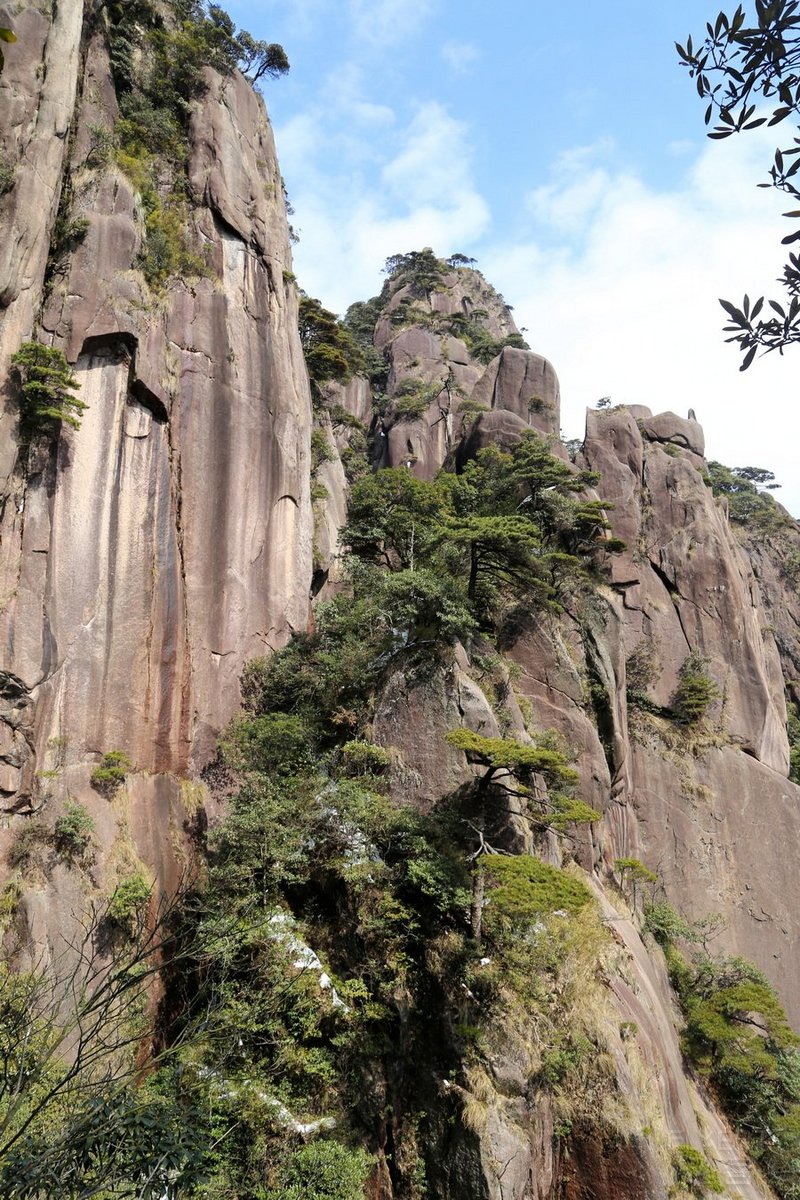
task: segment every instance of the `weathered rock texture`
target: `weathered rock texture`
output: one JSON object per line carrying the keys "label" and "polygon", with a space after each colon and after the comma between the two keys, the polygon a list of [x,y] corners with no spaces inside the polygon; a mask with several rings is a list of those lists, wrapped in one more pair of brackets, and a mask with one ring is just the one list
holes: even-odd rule
{"label": "weathered rock texture", "polygon": [[[498,439],[497,417],[516,430],[529,426],[545,434],[558,435],[560,407],[559,385],[552,367],[539,355],[508,347],[487,366],[471,357],[465,341],[449,332],[448,318],[485,312],[480,325],[495,339],[519,333],[507,306],[475,270],[463,269],[443,277],[441,289],[415,301],[416,308],[429,315],[430,328],[393,326],[390,317],[410,294],[407,286],[394,293],[377,328],[375,343],[389,361],[389,393],[396,397],[412,383],[442,386],[422,416],[411,419],[399,415],[396,406],[389,409],[380,429],[383,466],[409,465],[420,478],[432,478],[462,437],[467,426],[486,424],[487,432],[472,434],[482,444]],[[460,413],[462,401],[475,401],[467,417]]]}
{"label": "weathered rock texture", "polygon": [[[447,1147],[436,1183],[437,1195],[514,1200],[530,1197],[667,1197],[672,1147],[693,1144],[715,1162],[729,1191],[752,1200],[768,1194],[709,1098],[687,1078],[676,1032],[678,1022],[660,952],[644,944],[608,884],[616,857],[637,857],[659,873],[669,901],[693,920],[719,911],[726,919],[715,948],[753,959],[772,980],[795,1021],[800,1020],[797,913],[800,903],[792,846],[800,839],[800,788],[789,781],[784,687],[800,677],[800,615],[794,590],[800,535],[790,520],[773,539],[743,536],[728,520],[727,505],[707,486],[703,431],[695,420],[638,407],[590,413],[579,464],[600,473],[597,493],[614,504],[608,517],[627,549],[608,558],[605,584],[558,615],[533,613],[505,652],[517,663],[513,684],[505,678],[500,714],[495,683],[463,651],[417,678],[395,672],[377,700],[373,734],[392,753],[391,787],[398,800],[428,809],[472,780],[476,769],[445,743],[444,734],[458,724],[493,737],[501,730],[524,741],[537,732],[557,729],[577,755],[583,799],[605,815],[577,847],[577,857],[595,881],[604,917],[619,950],[607,970],[605,1045],[614,1060],[615,1089],[630,1122],[617,1137],[592,1128],[576,1129],[567,1156],[552,1153],[553,1113],[531,1080],[535,1073],[524,1038],[506,1034],[488,1056],[495,1095],[480,1131],[439,1132]],[[472,272],[457,272],[426,302],[424,327],[395,327],[385,315],[377,324],[375,342],[388,361],[388,402],[373,426],[376,461],[431,478],[442,464],[458,468],[491,442],[508,449],[529,426],[554,439],[559,426],[559,386],[551,365],[531,352],[507,348],[483,369],[471,359],[465,343],[439,329],[430,312],[457,313],[478,284]],[[698,655],[720,692],[707,721],[695,729],[676,720],[674,707],[681,667],[690,654]],[[440,387],[423,416],[404,419],[396,406],[415,386]],[[509,822],[508,846],[529,851],[520,830]],[[650,664],[633,688],[627,677],[638,661]],[[557,863],[560,851],[553,840],[543,850]],[[401,289],[387,307],[392,312],[404,295]]]}
{"label": "weathered rock texture", "polygon": [[[800,838],[800,790],[788,780],[785,685],[796,689],[800,670],[800,614],[794,582],[800,551],[800,532],[792,521],[773,539],[743,536],[730,525],[725,501],[714,497],[705,479],[704,436],[697,420],[637,407],[590,412],[579,464],[599,472],[598,494],[610,501],[613,532],[628,548],[608,558],[608,582],[590,603],[558,617],[534,614],[509,651],[522,671],[516,687],[531,704],[535,729],[558,729],[580,757],[583,799],[606,814],[580,852],[585,866],[608,868],[618,856],[640,857],[662,874],[670,900],[694,919],[721,910],[727,921],[720,945],[753,959],[773,979],[795,1020],[800,1020],[800,986],[796,950],[798,924],[790,917],[800,901],[792,855],[779,850]],[[408,292],[396,291],[376,327],[375,342],[389,363],[389,404],[373,428],[376,457],[383,465],[404,465],[427,479],[445,462],[458,466],[492,441],[507,447],[529,426],[554,439],[559,427],[559,385],[551,365],[533,353],[507,347],[485,369],[471,359],[465,344],[437,328],[432,312],[445,317],[481,303],[494,334],[515,332],[507,310],[473,271],[462,269],[444,278],[442,290],[415,302],[428,314],[425,327],[394,327],[388,318]],[[454,755],[442,750],[436,698],[395,679],[379,705],[375,731],[408,765],[418,758],[429,765],[404,777],[403,794],[426,805],[458,776]],[[682,665],[692,652],[702,657],[721,694],[707,732],[699,739],[669,716]],[[408,380],[444,388],[420,419],[398,418],[394,401]],[[643,651],[650,660],[649,713],[628,709],[627,663]],[[449,722],[459,709],[457,687],[451,691]]]}
{"label": "weathered rock texture", "polygon": [[[326,389],[328,406],[340,405],[370,430],[371,458],[375,467],[406,467],[421,479],[431,480],[444,465],[461,467],[465,461],[491,442],[509,448],[524,428],[532,428],[553,441],[554,453],[566,456],[560,442],[560,390],[554,367],[542,356],[508,345],[488,365],[472,357],[465,341],[451,332],[451,319],[481,312],[480,328],[497,341],[519,333],[507,305],[476,270],[462,268],[445,273],[438,289],[425,296],[414,295],[409,285],[399,286],[385,306],[376,325],[374,344],[386,362],[387,402],[373,414],[371,391],[365,380],[353,380],[345,389],[334,384]],[[337,452],[333,462],[324,464],[316,476],[328,494],[317,506],[316,563],[325,579],[335,579],[337,569],[338,535],[346,518],[346,478],[338,457],[348,444],[348,430],[332,431],[323,421]],[[427,323],[395,325],[390,318],[409,298]],[[405,415],[402,410],[403,396],[422,389],[429,397],[424,413]]]}
{"label": "weathered rock texture", "polygon": [[[104,803],[87,784],[91,767],[110,749],[126,750],[139,774],[130,794],[133,837],[151,867],[173,877],[168,809],[180,804],[179,778],[197,776],[216,751],[217,734],[237,709],[242,663],[279,645],[307,623],[312,533],[309,487],[310,395],[297,329],[296,299],[281,179],[264,104],[241,75],[213,77],[192,118],[188,151],[192,235],[203,249],[208,277],[169,280],[162,296],[150,293],[136,258],[142,243],[141,212],[129,179],[113,162],[99,163],[91,151],[97,128],[113,129],[118,114],[104,33],[81,28],[81,4],[43,4],[9,20],[19,32],[0,89],[0,119],[6,160],[16,167],[14,189],[2,200],[2,354],[5,360],[36,327],[74,363],[86,409],[79,431],[63,428],[56,442],[27,452],[19,446],[15,404],[9,395],[0,426],[2,665],[5,677],[0,784],[6,813],[56,804],[68,791],[99,815]],[[87,234],[69,253],[47,263],[55,212],[63,189],[71,189],[70,217],[88,220]]]}

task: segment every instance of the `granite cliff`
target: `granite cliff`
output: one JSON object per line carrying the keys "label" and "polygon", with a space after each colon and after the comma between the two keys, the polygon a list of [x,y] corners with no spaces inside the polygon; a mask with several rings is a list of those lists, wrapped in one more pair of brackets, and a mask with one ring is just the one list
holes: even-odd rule
{"label": "granite cliff", "polygon": [[[187,281],[173,275],[159,290],[149,288],[140,266],[144,234],[141,201],[130,179],[113,159],[96,163],[90,147],[119,117],[102,10],[73,4],[8,12],[20,39],[3,77],[3,154],[14,182],[3,198],[2,364],[35,329],[73,362],[88,409],[81,428],[22,455],[14,403],[7,403],[2,420],[3,669],[5,682],[2,787],[8,812],[36,811],[68,793],[91,804],[90,769],[111,748],[126,752],[138,770],[129,819],[154,868],[175,875],[160,833],[184,817],[180,781],[199,773],[215,752],[217,734],[238,705],[241,666],[306,625],[311,553],[309,478],[310,397],[298,335],[295,287],[285,277],[292,263],[281,180],[264,105],[240,75],[211,79],[188,129],[186,170],[192,198],[191,235],[204,249],[206,272]],[[51,247],[60,208],[63,220],[84,222],[80,240],[54,263]]]}
{"label": "granite cliff", "polygon": [[[800,616],[796,592],[800,529],[773,501],[743,524],[709,474],[702,429],[694,419],[637,407],[590,412],[581,446],[561,444],[558,379],[552,365],[525,346],[505,302],[461,255],[442,262],[429,251],[399,257],[381,296],[353,307],[346,321],[358,368],[310,381],[303,355],[283,186],[265,106],[241,72],[206,69],[187,109],[177,186],[130,137],[131,107],[121,107],[119,37],[102,4],[0,4],[0,22],[18,33],[0,80],[0,376],[0,782],[6,955],[16,968],[48,957],[93,897],[108,896],[135,868],[169,892],[204,849],[204,827],[221,823],[237,774],[218,760],[218,740],[241,708],[244,665],[292,647],[350,585],[340,549],[351,485],[378,469],[400,468],[422,483],[461,475],[488,447],[506,456],[535,433],[568,473],[591,472],[587,501],[604,500],[608,524],[594,534],[592,580],[551,605],[530,605],[496,633],[445,638],[422,671],[394,645],[375,670],[359,733],[380,757],[382,795],[426,818],[479,784],[479,759],[447,736],[457,729],[526,747],[567,746],[581,801],[595,812],[578,826],[533,833],[509,807],[500,830],[505,854],[534,857],[589,887],[596,928],[562,980],[562,1022],[589,1047],[595,1064],[548,1075],[544,1033],[518,996],[476,1035],[439,980],[420,1010],[410,984],[384,996],[398,1041],[375,1049],[347,1128],[371,1155],[370,1194],[384,1199],[424,1195],[481,1200],[648,1198],[705,1190],[675,1166],[680,1147],[698,1150],[717,1171],[724,1194],[748,1199],[773,1195],[720,1108],[719,1092],[686,1056],[673,962],[642,919],[641,896],[624,881],[635,863],[689,928],[719,913],[714,954],[748,958],[770,982],[797,1028],[800,1021],[800,896],[794,859],[800,836],[800,788],[791,779],[787,703],[799,700]],[[64,353],[87,407],[77,430],[64,424],[32,442],[23,436],[13,354],[30,338]],[[20,854],[20,842],[45,842],[66,807],[79,805],[93,824],[97,855],[89,871],[56,854]],[[343,969],[355,952],[301,890],[290,894],[304,937]],[[681,720],[675,701],[689,662],[708,685],[702,721]],[[155,267],[154,247],[172,228],[161,210],[168,199],[180,217],[179,250]],[[325,1123],[292,1124],[284,1105],[261,1118],[310,1139]],[[112,794],[97,781],[110,753],[125,764]]]}

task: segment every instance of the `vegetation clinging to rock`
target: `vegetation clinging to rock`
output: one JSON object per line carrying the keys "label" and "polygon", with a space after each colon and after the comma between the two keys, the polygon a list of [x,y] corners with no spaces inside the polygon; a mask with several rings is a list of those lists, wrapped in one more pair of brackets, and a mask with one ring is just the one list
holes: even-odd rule
{"label": "vegetation clinging to rock", "polygon": [[689,1191],[693,1196],[701,1198],[709,1193],[716,1194],[724,1194],[725,1188],[719,1173],[698,1150],[687,1144],[680,1144],[673,1153],[673,1166],[678,1187]]}
{"label": "vegetation clinging to rock", "polygon": [[255,40],[247,31],[239,30],[222,7],[197,0],[171,0],[166,6],[149,0],[113,1],[107,5],[111,61],[121,114],[113,130],[99,129],[93,161],[103,161],[113,154],[119,167],[127,174],[139,194],[144,214],[144,238],[139,264],[150,287],[158,291],[171,276],[203,276],[208,269],[191,233],[188,206],[188,182],[186,176],[187,138],[193,103],[208,90],[207,67],[228,75],[239,65],[253,81],[265,76],[275,77],[288,71],[289,63],[281,46]]}
{"label": "vegetation clinging to rock", "polygon": [[607,547],[612,553],[622,546],[604,542],[608,525],[603,502],[583,499],[578,494],[597,480],[590,471],[577,472],[552,454],[545,440],[529,429],[509,453],[488,446],[458,476],[442,470],[434,483],[421,482],[400,468],[379,471],[355,482],[350,495],[348,523],[340,539],[359,558],[397,570],[423,567],[458,588],[476,619],[488,627],[499,625],[514,605],[521,603],[559,610],[563,596],[587,580],[594,560]]}
{"label": "vegetation clinging to rock", "polygon": [[81,416],[88,406],[78,397],[79,382],[61,350],[28,340],[10,359],[17,379],[22,432],[24,437],[30,439],[56,430],[62,421],[75,428],[79,428]]}
{"label": "vegetation clinging to rock", "polygon": [[759,490],[757,479],[766,475],[774,479],[770,472],[756,471],[752,468],[728,468],[712,460],[708,465],[707,481],[714,494],[726,497],[730,519],[737,524],[754,528],[763,534],[775,534],[792,524],[791,518],[776,502],[774,498],[766,492]]}
{"label": "vegetation clinging to rock", "polygon": [[705,718],[720,695],[720,689],[707,670],[708,660],[696,651],[689,654],[680,668],[678,684],[673,701],[673,707],[679,719],[689,724],[694,724]]}
{"label": "vegetation clinging to rock", "polygon": [[112,750],[103,754],[100,763],[92,770],[90,778],[94,788],[104,794],[110,794],[120,785],[124,782],[127,774],[133,769],[133,765],[127,753],[121,750]]}
{"label": "vegetation clinging to rock", "polygon": [[95,823],[85,806],[70,800],[65,805],[62,815],[56,819],[54,826],[54,840],[57,851],[68,861],[80,860],[85,857],[91,848],[95,831]]}
{"label": "vegetation clinging to rock", "polygon": [[[712,1083],[728,1115],[748,1141],[751,1153],[782,1200],[797,1200],[797,1152],[800,1139],[800,1040],[791,1028],[774,989],[755,965],[740,957],[712,957],[706,950],[696,951],[688,959],[675,943],[690,944],[702,935],[666,905],[659,906],[669,913],[668,919],[660,918],[654,930],[666,953],[671,978],[685,1015],[684,1049],[691,1062]],[[651,906],[650,920],[658,906]],[[706,1182],[706,1190],[715,1190]]]}

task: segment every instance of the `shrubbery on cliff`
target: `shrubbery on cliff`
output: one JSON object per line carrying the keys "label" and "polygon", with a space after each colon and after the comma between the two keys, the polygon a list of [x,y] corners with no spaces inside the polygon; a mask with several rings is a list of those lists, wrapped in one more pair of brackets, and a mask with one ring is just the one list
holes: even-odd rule
{"label": "shrubbery on cliff", "polygon": [[114,129],[96,128],[90,162],[95,166],[113,157],[139,194],[144,216],[144,241],[139,264],[150,287],[157,290],[172,276],[190,277],[207,274],[207,266],[189,231],[186,167],[189,125],[193,103],[208,90],[206,70],[210,67],[225,75],[240,67],[253,83],[265,76],[275,78],[290,69],[283,47],[254,39],[246,30],[238,30],[224,8],[197,0],[170,0],[166,5],[149,0],[113,0],[107,6],[110,56],[120,113]]}
{"label": "shrubbery on cliff", "polygon": [[81,415],[88,407],[77,394],[79,387],[78,380],[61,350],[32,341],[26,341],[11,358],[12,370],[17,382],[20,410],[21,431],[24,438],[31,439],[56,430],[62,421],[75,428],[79,428]]}
{"label": "shrubbery on cliff", "polygon": [[765,976],[751,963],[739,957],[712,957],[705,949],[693,951],[688,957],[677,945],[690,946],[703,938],[701,933],[666,904],[645,906],[645,922],[664,948],[672,982],[678,994],[686,1021],[682,1041],[687,1058],[711,1084],[723,1107],[748,1142],[750,1153],[762,1168],[775,1192],[785,1200],[798,1200],[797,1164],[800,1153],[800,1038],[793,1032],[777,995]]}

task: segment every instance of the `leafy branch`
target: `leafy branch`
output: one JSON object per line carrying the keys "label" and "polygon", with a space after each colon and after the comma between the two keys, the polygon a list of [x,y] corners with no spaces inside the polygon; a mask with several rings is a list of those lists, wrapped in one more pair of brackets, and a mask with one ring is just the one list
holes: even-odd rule
{"label": "leafy branch", "polygon": [[[699,97],[708,102],[704,118],[711,139],[723,140],[735,133],[780,124],[800,111],[800,2],[796,0],[755,0],[753,16],[740,4],[732,15],[720,12],[713,23],[707,22],[706,35],[698,48],[690,36],[684,45],[675,43],[680,60],[695,81]],[[765,354],[800,342],[800,255],[790,252],[779,280],[790,298],[789,304],[767,301],[774,314],[761,317],[765,298],[761,297],[752,304],[746,294],[741,306],[720,299],[729,320],[723,331],[731,335],[725,341],[737,343],[744,357],[740,369],[744,372],[751,364],[760,348]],[[800,202],[800,138],[794,137],[791,145],[776,149],[768,181],[758,186],[775,188]],[[800,241],[800,227],[781,239],[788,246]],[[795,221],[800,217],[800,208],[792,208],[783,215]],[[758,102],[766,101],[772,110],[770,115],[763,115]]]}

